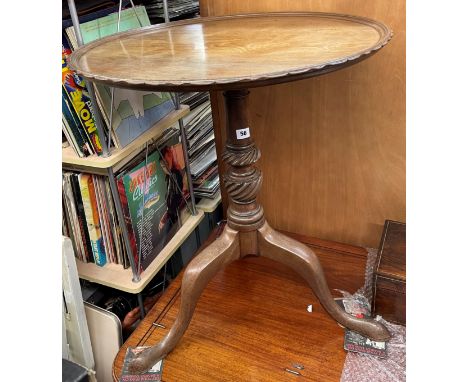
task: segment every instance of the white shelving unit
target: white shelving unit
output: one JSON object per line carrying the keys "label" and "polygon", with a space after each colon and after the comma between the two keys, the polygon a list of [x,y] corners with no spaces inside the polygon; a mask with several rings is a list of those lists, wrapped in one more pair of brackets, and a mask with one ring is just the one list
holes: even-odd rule
{"label": "white shelving unit", "polygon": [[[164,130],[178,123],[185,157],[190,197],[190,212],[184,211],[182,218],[182,224],[175,234],[147,268],[139,275],[132,255],[128,256],[131,267],[124,270],[122,265],[110,264],[100,267],[93,263],[86,263],[76,260],[79,277],[93,282],[137,295],[142,316],[145,314],[141,292],[150,281],[156,275],[192,232],[196,230],[205,215],[203,209],[197,210],[191,181],[185,134],[182,118],[191,111],[187,105],[180,105],[178,95],[175,93],[175,103],[176,109],[159,121],[151,128],[123,149],[113,149],[108,151],[101,117],[97,105],[93,87],[89,83],[88,90],[91,97],[94,114],[96,118],[96,126],[103,149],[103,155],[81,158],[76,155],[71,147],[64,148],[62,152],[62,167],[66,170],[80,171],[107,176],[109,180],[119,223],[123,235],[127,254],[132,252],[128,234],[114,176],[115,172],[127,162],[140,153],[149,144],[160,136]],[[82,46],[82,39],[74,0],[67,0],[78,44]]]}
{"label": "white shelving unit", "polygon": [[94,155],[87,157],[81,158],[76,155],[71,146],[62,149],[62,164],[64,168],[81,170],[96,174],[107,175],[107,169],[112,168],[116,169],[123,162],[135,156],[145,148],[146,143],[150,143],[158,138],[163,132],[163,131],[177,123],[180,119],[187,115],[190,111],[189,107],[185,105],[181,105],[179,109],[171,112],[140,136],[122,149],[111,149],[109,153],[110,155],[106,157]]}
{"label": "white shelving unit", "polygon": [[121,265],[115,264],[107,264],[103,267],[99,267],[92,263],[86,263],[76,260],[78,271],[80,278],[116,289],[135,294],[140,293],[157,273],[162,269],[165,264],[187,238],[196,228],[200,223],[204,216],[204,212],[200,210],[196,215],[188,215],[184,221],[182,226],[148,267],[141,275],[139,282],[136,283],[132,281],[132,270],[129,268],[123,269]]}
{"label": "white shelving unit", "polygon": [[197,208],[202,211],[206,213],[211,213],[215,211],[217,207],[221,204],[221,196],[220,191],[219,191],[217,196],[213,199],[208,198],[204,198],[197,204]]}

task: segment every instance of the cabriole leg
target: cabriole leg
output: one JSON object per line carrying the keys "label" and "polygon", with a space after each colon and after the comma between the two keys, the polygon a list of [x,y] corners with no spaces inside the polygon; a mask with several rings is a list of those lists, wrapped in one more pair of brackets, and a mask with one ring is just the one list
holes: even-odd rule
{"label": "cabriole leg", "polygon": [[260,255],[282,263],[293,269],[304,278],[313,290],[322,305],[332,318],[344,326],[378,342],[390,339],[390,334],[384,325],[371,319],[359,319],[347,313],[336,304],[330,292],[320,263],[316,255],[309,247],[274,230],[266,222],[258,231],[258,246]]}
{"label": "cabriole leg", "polygon": [[226,226],[222,235],[191,261],[186,270],[183,277],[181,289],[181,305],[175,322],[168,334],[162,339],[160,343],[147,349],[131,362],[129,366],[129,370],[135,373],[142,373],[149,369],[161,359],[165,357],[174,348],[185,332],[189,325],[197,303],[199,298],[207,284],[216,273],[230,263],[240,257],[239,242],[238,232]]}

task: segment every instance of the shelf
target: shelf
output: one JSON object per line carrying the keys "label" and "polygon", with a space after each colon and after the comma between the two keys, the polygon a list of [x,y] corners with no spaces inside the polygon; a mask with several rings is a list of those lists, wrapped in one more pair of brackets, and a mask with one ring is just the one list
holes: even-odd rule
{"label": "shelf", "polygon": [[133,276],[131,268],[124,269],[122,265],[109,263],[102,267],[97,266],[93,263],[85,263],[76,259],[79,277],[83,279],[123,291],[134,294],[140,293],[152,279],[195,229],[203,219],[204,212],[200,210],[196,216],[189,215],[187,219],[179,230],[141,275],[141,279],[138,283],[132,281]]}
{"label": "shelf", "polygon": [[62,167],[66,169],[82,171],[98,174],[107,174],[107,169],[113,167],[123,160],[131,158],[143,150],[147,142],[160,136],[164,130],[172,126],[181,118],[185,116],[190,112],[190,108],[186,105],[181,105],[180,109],[173,111],[159,121],[151,128],[125,147],[121,149],[111,149],[110,155],[104,158],[100,156],[94,155],[82,158],[78,157],[71,146],[62,149]]}
{"label": "shelf", "polygon": [[221,202],[221,195],[219,191],[217,195],[214,199],[207,198],[203,198],[197,205],[197,209],[198,209],[206,213],[210,213],[216,210],[216,209]]}

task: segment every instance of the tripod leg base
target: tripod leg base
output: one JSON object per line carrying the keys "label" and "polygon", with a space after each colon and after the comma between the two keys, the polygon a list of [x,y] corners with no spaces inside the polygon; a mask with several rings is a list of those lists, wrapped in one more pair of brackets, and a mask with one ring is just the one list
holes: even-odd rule
{"label": "tripod leg base", "polygon": [[183,335],[188,327],[199,298],[204,289],[213,276],[220,270],[233,261],[240,258],[239,239],[238,232],[226,226],[221,236],[217,239],[190,262],[183,276],[181,291],[181,305],[175,322],[168,334],[162,339],[160,343],[147,349],[138,355],[129,365],[129,370],[133,373],[142,373],[148,370],[161,359],[171,352]]}
{"label": "tripod leg base", "polygon": [[386,327],[382,324],[371,319],[359,319],[347,313],[336,304],[330,292],[320,263],[314,252],[308,247],[274,230],[266,222],[258,231],[258,247],[260,255],[282,263],[292,268],[303,277],[313,290],[322,305],[332,318],[347,328],[357,332],[364,336],[377,341],[382,341],[387,340],[391,337]]}

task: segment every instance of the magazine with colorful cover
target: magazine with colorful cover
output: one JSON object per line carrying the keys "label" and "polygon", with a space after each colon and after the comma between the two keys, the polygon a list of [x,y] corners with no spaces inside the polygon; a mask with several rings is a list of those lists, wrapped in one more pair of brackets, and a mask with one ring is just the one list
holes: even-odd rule
{"label": "magazine with colorful cover", "polygon": [[[169,234],[169,238],[176,232],[177,226],[181,223],[180,218],[182,212],[187,206],[187,200],[189,197],[188,182],[183,149],[182,145],[179,141],[179,134],[177,129],[167,129],[167,134],[163,134],[151,147],[148,152],[152,152],[158,150],[161,158],[160,162],[164,172],[167,186],[166,199],[167,211],[162,220],[163,224],[168,218],[174,227]],[[141,161],[144,157],[144,152],[134,159]]]}
{"label": "magazine with colorful cover", "polygon": [[77,144],[78,156],[88,156],[94,154],[93,149],[89,142],[89,138],[88,136],[77,119],[76,114],[71,104],[66,91],[62,84],[62,120],[64,121],[68,131]]}
{"label": "magazine with colorful cover", "polygon": [[[133,230],[132,222],[129,210],[128,202],[124,184],[123,179],[120,177],[116,179],[116,180],[119,197],[125,222],[125,224],[132,253],[128,253],[124,244],[126,262],[127,264],[130,260],[129,257],[133,256],[134,263],[136,268],[138,261],[138,251],[136,238],[135,234]],[[125,268],[125,262],[124,265]]]}
{"label": "magazine with colorful cover", "polygon": [[158,152],[154,152],[148,156],[146,165],[144,160],[136,166],[121,176],[127,200],[128,209],[130,216],[133,230],[136,240],[138,249],[141,253],[140,269],[144,271],[166,244],[166,239],[171,227],[170,219],[164,220],[167,210],[166,196],[167,188],[164,172],[160,162],[161,160]]}
{"label": "magazine with colorful cover", "polygon": [[161,161],[166,177],[167,189],[166,200],[168,208],[166,215],[166,218],[171,220],[171,224],[177,224],[181,212],[187,205],[186,201],[189,197],[188,182],[183,149],[181,144],[178,140],[178,136],[172,138],[160,149],[164,160]]}
{"label": "magazine with colorful cover", "polygon": [[65,209],[65,213],[68,218],[70,224],[69,226],[71,235],[70,236],[74,249],[75,256],[82,261],[86,261],[83,241],[81,235],[77,214],[74,196],[73,195],[72,187],[70,178],[71,174],[67,172],[62,174],[62,186],[63,198]]}
{"label": "magazine with colorful cover", "polygon": [[82,173],[78,176],[83,205],[85,211],[86,221],[94,259],[96,264],[103,267],[107,262],[103,239],[100,227],[100,223],[96,204],[94,187],[92,177],[91,175]]}
{"label": "magazine with colorful cover", "polygon": [[112,234],[115,247],[116,255],[117,259],[117,263],[123,265],[126,269],[128,266],[128,261],[125,261],[126,257],[124,256],[124,252],[122,246],[121,231],[120,227],[118,223],[115,207],[110,187],[109,178],[105,177],[103,180],[104,184],[104,195],[107,201],[107,205]]}
{"label": "magazine with colorful cover", "polygon": [[103,192],[104,182],[102,176],[93,175],[93,182],[95,191],[95,195],[102,234],[104,241],[105,252],[106,252],[108,262],[116,263],[113,239],[112,234],[110,228],[109,216],[107,211],[105,198]]}
{"label": "magazine with colorful cover", "polygon": [[141,346],[137,347],[128,347],[124,360],[121,377],[120,376],[119,382],[132,382],[155,381],[161,381],[163,368],[163,364],[164,360],[158,361],[151,369],[144,373],[140,374],[132,374],[128,369],[131,360],[132,360],[140,353],[144,350],[148,348],[148,346]]}
{"label": "magazine with colorful cover", "polygon": [[92,213],[94,218],[94,222],[97,234],[99,239],[102,244],[101,261],[102,265],[106,264],[106,263],[110,262],[110,257],[106,247],[105,240],[104,228],[101,224],[101,219],[99,210],[98,205],[98,200],[96,194],[96,185],[94,180],[95,176],[91,174],[88,180],[89,196],[91,203]]}
{"label": "magazine with colorful cover", "polygon": [[67,60],[71,53],[71,50],[65,37],[62,35],[62,84],[65,90],[69,100],[84,130],[85,130],[89,137],[95,153],[100,154],[102,153],[102,146],[97,131],[94,114],[92,113],[91,100],[86,87],[85,81],[76,73],[68,67]]}

